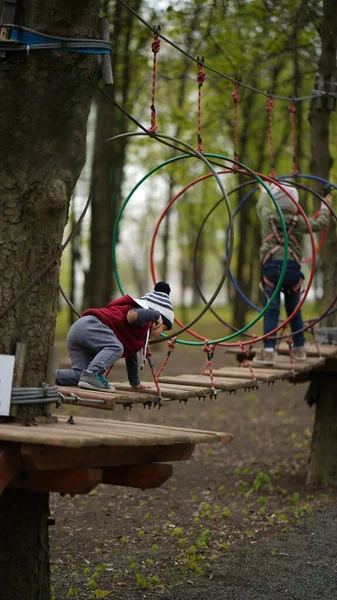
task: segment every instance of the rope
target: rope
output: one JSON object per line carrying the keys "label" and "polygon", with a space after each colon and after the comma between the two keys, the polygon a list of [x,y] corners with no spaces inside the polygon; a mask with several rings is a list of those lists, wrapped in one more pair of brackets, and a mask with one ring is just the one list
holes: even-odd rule
{"label": "rope", "polygon": [[[315,99],[321,97],[326,97],[335,98],[336,96],[335,91],[327,92],[324,90],[313,90],[313,94],[299,97],[295,97],[292,99],[296,102]],[[254,92],[262,95],[268,97],[280,100],[284,100],[289,102],[289,96],[274,95],[244,83],[240,82],[241,86]],[[160,38],[192,61],[198,64],[198,59],[194,57],[164,35],[160,34]],[[154,33],[156,30],[123,0],[116,0],[121,4],[144,25]],[[220,71],[209,65],[203,64],[206,69],[233,83],[237,83],[236,79]],[[327,83],[331,86],[331,82]]]}
{"label": "rope", "polygon": [[155,96],[156,86],[157,64],[157,55],[160,50],[160,40],[157,33],[161,30],[159,25],[154,34],[154,38],[151,46],[153,54],[153,64],[152,79],[151,102],[151,124],[149,130],[151,133],[155,133],[157,129],[156,119]]}
{"label": "rope", "polygon": [[156,399],[154,403],[155,407],[157,404],[159,408],[161,407],[162,403],[162,396],[158,381],[158,377],[155,371],[154,363],[152,359],[152,353],[148,346],[147,350],[147,354],[146,356],[152,373],[153,379],[154,382],[157,390],[157,395]]}
{"label": "rope", "polygon": [[292,127],[291,131],[292,147],[292,159],[293,165],[292,174],[295,178],[298,173],[298,170],[296,156],[296,109],[294,101],[292,101],[290,105],[289,104],[288,109],[291,115],[291,123]]}
{"label": "rope", "polygon": [[215,387],[215,383],[213,373],[212,365],[211,361],[214,355],[215,350],[217,345],[213,344],[209,345],[206,340],[204,343],[203,349],[207,354],[207,360],[201,372],[201,375],[205,375],[203,374],[208,366],[209,371],[211,386],[211,391],[210,398],[216,398],[217,396],[217,391]]}
{"label": "rope", "polygon": [[53,403],[60,404],[60,397],[57,386],[50,386],[45,383],[41,383],[41,387],[28,387],[12,388],[11,400],[11,404],[21,405],[28,404]]}
{"label": "rope", "polygon": [[198,73],[197,77],[198,87],[198,101],[197,118],[197,122],[198,136],[197,134],[198,144],[197,148],[200,153],[203,153],[203,148],[201,134],[201,89],[204,82],[206,78],[206,74],[203,70],[202,65],[204,60],[203,56],[200,62],[198,56]]}
{"label": "rope", "polygon": [[239,345],[242,353],[244,354],[244,359],[242,363],[241,362],[241,367],[243,367],[247,366],[249,368],[252,378],[256,383],[257,379],[253,369],[249,360],[251,352],[251,350],[253,346],[251,344],[249,347],[244,345],[245,344],[241,343]]}
{"label": "rope", "polygon": [[28,53],[33,50],[56,50],[93,54],[110,54],[111,50],[110,42],[98,39],[72,38],[55,36],[51,36],[29,28],[12,24],[0,25],[1,32],[0,51],[24,51]]}
{"label": "rope", "polygon": [[[237,147],[238,127],[238,105],[240,100],[239,93],[239,83],[237,82],[235,86],[235,89],[232,94],[232,97],[234,105],[234,137],[233,141],[234,151],[234,160],[238,162],[239,158],[237,151]],[[233,168],[238,169],[238,165],[233,165]]]}
{"label": "rope", "polygon": [[293,343],[291,335],[288,335],[286,339],[287,343],[288,343],[289,351],[290,364],[292,372],[296,371],[295,370],[294,366],[293,349]]}
{"label": "rope", "polygon": [[320,347],[317,341],[316,335],[315,334],[314,327],[311,327],[310,330],[311,335],[312,333],[313,338],[316,348],[317,351],[320,358],[322,357],[322,355]]}
{"label": "rope", "polygon": [[269,96],[267,104],[266,109],[268,113],[268,124],[269,142],[270,164],[270,177],[275,177],[274,161],[273,154],[272,130],[272,117],[273,105],[273,101],[271,96]]}
{"label": "rope", "polygon": [[157,374],[157,378],[159,378],[165,367],[171,355],[173,350],[175,347],[176,337],[175,337],[168,341],[168,348],[169,348],[166,356]]}

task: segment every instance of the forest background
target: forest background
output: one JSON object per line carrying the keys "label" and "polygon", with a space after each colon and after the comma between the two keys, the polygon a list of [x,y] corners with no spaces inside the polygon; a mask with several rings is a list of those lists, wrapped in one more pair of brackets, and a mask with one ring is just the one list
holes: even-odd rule
{"label": "forest background", "polygon": [[[313,96],[317,88],[335,92],[335,80],[332,76],[322,85],[318,76],[324,26],[322,1],[291,1],[202,0],[153,4],[142,0],[131,0],[129,6],[152,27],[161,24],[161,33],[194,58],[204,57],[206,64],[227,75],[229,79],[204,68],[206,78],[201,88],[201,134],[203,151],[233,158],[236,149],[240,161],[251,169],[268,176],[275,166],[276,175],[291,174],[295,160],[300,173],[311,174],[315,166],[315,150],[312,146],[310,115],[317,108],[329,113],[330,155],[336,155],[336,124],[335,101],[332,97],[323,107]],[[128,132],[141,131],[105,95],[97,93],[93,101],[87,140],[87,162],[75,191],[69,223],[72,228],[91,193],[91,211],[63,257],[61,283],[78,309],[90,306],[103,306],[119,293],[112,261],[112,234],[120,206],[138,180],[157,165],[175,156],[176,152],[146,137],[122,138],[109,143],[108,138]],[[159,216],[173,196],[191,181],[208,172],[200,160],[180,160],[163,168],[140,186],[130,200],[119,223],[116,257],[120,281],[124,292],[138,297],[151,288],[149,260],[151,238]],[[195,240],[205,216],[221,195],[214,178],[209,178],[186,191],[165,216],[160,228],[154,254],[157,279],[170,281],[173,299],[184,322],[197,312],[202,303],[194,276],[193,259]],[[114,85],[109,87],[108,95],[145,127],[150,127],[153,72],[152,32],[121,3],[104,1],[101,7],[110,24]],[[155,109],[158,132],[172,135],[198,148],[198,64],[162,39],[157,59]],[[235,217],[235,243],[231,268],[240,288],[253,303],[260,306],[259,282],[259,260],[260,228],[255,209],[256,191]],[[229,222],[225,204],[221,203],[205,223],[199,240],[196,265],[200,286],[208,300],[214,291],[224,269],[226,232]],[[253,316],[246,302],[240,299],[229,279],[217,302],[219,311],[239,328]],[[308,317],[320,311],[324,288],[321,260],[318,255],[314,284],[304,313]],[[75,316],[72,310],[66,309],[61,298],[57,332],[60,336]],[[317,210],[318,200],[303,190],[300,194],[302,205],[310,216]],[[248,178],[235,173],[222,177],[227,192]],[[229,195],[232,209],[236,209],[242,199],[255,185]],[[201,328],[212,333],[217,321],[210,314]],[[323,185],[300,178],[301,183],[322,192]],[[296,111],[294,125],[289,107],[293,98],[304,98],[295,102]],[[284,98],[273,98],[272,111],[267,112],[268,94]],[[233,96],[236,89],[238,93],[237,118]],[[336,168],[330,160],[332,182],[336,175]],[[305,256],[311,255],[308,241]],[[303,268],[308,277],[309,264]],[[234,79],[244,84],[236,87]]]}

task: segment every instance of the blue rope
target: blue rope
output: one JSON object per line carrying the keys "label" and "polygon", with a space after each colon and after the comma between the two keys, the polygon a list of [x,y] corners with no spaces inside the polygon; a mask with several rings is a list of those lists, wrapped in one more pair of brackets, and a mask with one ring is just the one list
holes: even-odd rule
{"label": "blue rope", "polygon": [[52,36],[30,29],[16,25],[9,24],[0,26],[2,28],[9,29],[9,36],[7,40],[0,42],[0,51],[23,51],[54,49],[71,52],[91,54],[110,54],[111,50],[110,42],[99,39],[91,39],[73,38]]}

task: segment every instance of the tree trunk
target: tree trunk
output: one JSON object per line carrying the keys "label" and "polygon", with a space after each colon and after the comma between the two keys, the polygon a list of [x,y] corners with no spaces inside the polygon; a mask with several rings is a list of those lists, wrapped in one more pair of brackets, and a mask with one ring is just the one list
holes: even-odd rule
{"label": "tree trunk", "polygon": [[[2,600],[20,599],[25,600],[34,600],[38,599],[45,600],[50,597],[50,589],[48,524],[49,508],[48,503],[49,493],[37,493],[7,488],[0,497],[0,529],[1,533],[0,554],[0,579],[1,583],[0,596]],[[8,527],[9,522],[13,525]]]}
{"label": "tree trunk", "polygon": [[[46,379],[49,349],[53,342],[57,302],[61,242],[68,215],[69,202],[77,179],[85,161],[85,133],[92,92],[92,77],[96,68],[96,59],[89,55],[45,50],[30,52],[10,52],[0,61],[0,208],[2,217],[0,225],[1,252],[0,257],[0,354],[14,354],[16,341],[27,342],[27,353],[22,386],[38,386]],[[22,598],[26,600],[46,600],[49,596],[49,562],[47,536],[48,494],[31,494],[18,490],[6,492],[0,499],[1,530],[0,543],[1,568],[6,577],[1,578],[1,598]],[[98,37],[99,0],[83,0],[79,3],[75,0],[28,0],[21,2],[14,22],[53,36],[86,37]],[[35,405],[35,409],[21,406],[20,419],[44,413],[43,405]],[[50,262],[50,269],[39,278],[42,268]],[[31,282],[35,282],[17,302],[19,295]],[[0,0],[0,12],[4,3]]]}
{"label": "tree trunk", "polygon": [[[311,136],[311,168],[312,174],[328,180],[333,161],[329,150],[330,134],[330,118],[334,103],[332,98],[324,97],[312,101],[310,114]],[[336,80],[337,23],[337,6],[335,0],[324,0],[322,21],[320,29],[321,43],[321,54],[319,64],[318,87],[326,91],[331,91],[330,82]],[[321,252],[324,281],[324,297],[326,304],[331,303],[336,294],[337,268],[337,256],[336,252],[337,238],[335,220],[331,223]],[[337,315],[336,313],[327,318],[326,325],[331,326],[337,326]],[[314,186],[321,192],[323,185],[318,183]]]}
{"label": "tree trunk", "polygon": [[308,473],[307,480],[309,484],[319,485],[320,484],[328,484],[337,480],[337,378],[336,374],[323,372],[315,374],[315,377],[311,383],[308,391],[310,403],[315,403],[315,419]]}
{"label": "tree trunk", "polygon": [[[98,95],[97,100],[97,113],[95,135],[95,143],[91,187],[92,201],[90,253],[91,257],[90,270],[88,274],[87,296],[84,305],[96,307],[104,306],[111,301],[116,285],[113,274],[112,253],[112,240],[114,227],[121,203],[123,178],[127,147],[127,139],[105,143],[108,138],[127,131],[129,121],[104,95]],[[131,36],[135,20],[132,14],[116,2],[114,7],[113,32],[112,67],[114,74],[114,86],[110,88],[109,93],[112,98],[118,98],[121,105],[127,109],[133,105],[134,97],[131,93],[132,75],[133,64],[132,59],[136,50],[131,50]],[[132,0],[130,4],[138,12],[142,0]]]}
{"label": "tree trunk", "polygon": [[[318,380],[316,384],[312,383],[310,389],[315,398],[316,410],[314,429],[311,450],[311,461],[307,480],[311,484],[318,484],[330,477],[337,478],[337,387],[336,378],[322,371],[315,376]],[[328,179],[332,161],[329,150],[329,138],[330,112],[333,106],[331,97],[323,97],[312,101],[310,117],[311,130],[312,174],[323,178]],[[320,29],[321,43],[321,51],[318,80],[326,91],[330,91],[329,85],[332,80],[336,81],[337,20],[337,8],[335,0],[324,0],[323,7],[323,15]],[[335,223],[330,225],[329,230],[322,249],[322,265],[324,277],[324,299],[328,304],[335,297],[336,281],[337,281],[336,230]],[[328,326],[334,326],[337,322],[336,313],[328,318]],[[317,184],[316,188],[321,188],[322,184]]]}

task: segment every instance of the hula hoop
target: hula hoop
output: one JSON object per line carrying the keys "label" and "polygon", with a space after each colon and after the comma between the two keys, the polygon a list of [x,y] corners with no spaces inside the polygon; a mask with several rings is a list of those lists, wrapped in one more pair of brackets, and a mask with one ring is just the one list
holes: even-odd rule
{"label": "hula hoop", "polygon": [[[151,262],[151,270],[153,281],[156,282],[156,275],[154,270],[153,261],[154,244],[159,227],[162,220],[171,206],[185,191],[196,183],[211,176],[211,174],[205,174],[189,184],[174,197],[163,211],[159,219],[153,235],[150,258]],[[259,341],[264,339],[277,331],[290,321],[300,309],[306,298],[310,288],[314,275],[315,261],[313,261],[313,265],[307,288],[302,298],[289,317],[276,328],[272,331],[259,337],[255,337],[254,342]],[[224,345],[238,345],[238,343],[228,344],[224,342],[234,338],[244,332],[258,321],[264,314],[273,300],[276,292],[274,291],[270,299],[257,318],[240,330],[236,330],[233,334],[208,343]],[[299,210],[305,221],[308,228],[309,233],[313,248],[315,243],[309,222],[302,207],[299,206]],[[292,200],[295,203],[290,194],[280,183],[276,182],[276,185],[282,189]],[[190,330],[188,332],[199,339],[206,340],[203,337]],[[278,283],[278,290],[281,286],[283,278],[283,273],[281,272]],[[273,179],[265,176],[263,176],[265,180],[273,182]],[[197,343],[180,341],[180,343],[185,343],[191,345]],[[249,185],[250,181],[240,186]],[[219,205],[219,202],[216,202],[215,207]],[[180,322],[177,318],[176,320],[180,325]],[[195,242],[197,243],[199,236]],[[244,342],[247,344],[252,342]],[[203,224],[206,223],[204,219]],[[239,344],[242,345],[241,340]],[[230,193],[234,191],[233,189]],[[207,216],[209,216],[210,211]]]}

